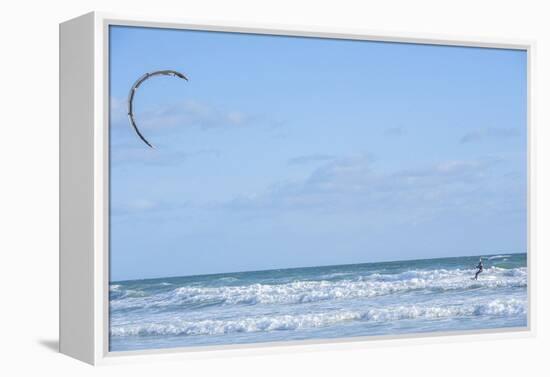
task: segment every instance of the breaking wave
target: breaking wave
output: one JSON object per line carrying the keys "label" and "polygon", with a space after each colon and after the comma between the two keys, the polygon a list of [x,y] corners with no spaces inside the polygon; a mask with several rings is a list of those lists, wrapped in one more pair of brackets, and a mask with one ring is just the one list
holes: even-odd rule
{"label": "breaking wave", "polygon": [[374,322],[388,322],[419,319],[432,320],[447,318],[484,316],[491,317],[501,317],[525,315],[527,310],[526,301],[515,299],[496,299],[487,303],[474,303],[459,305],[424,306],[420,305],[396,306],[381,308],[374,308],[363,311],[357,311],[335,310],[326,312],[291,315],[255,316],[227,320],[217,319],[200,320],[196,321],[173,320],[165,322],[125,324],[111,327],[111,336],[115,337],[136,336],[181,336],[204,335],[219,335],[235,333],[248,333],[306,329],[331,326],[339,323],[355,321]]}
{"label": "breaking wave", "polygon": [[125,291],[118,285],[111,286],[111,310],[146,309],[164,309],[177,307],[183,309],[192,309],[215,305],[295,304],[310,303],[331,300],[341,300],[373,297],[422,290],[433,292],[456,290],[461,290],[525,287],[527,283],[527,269],[523,267],[510,269],[492,267],[485,270],[480,281],[472,280],[472,270],[456,269],[414,270],[396,274],[382,274],[376,273],[351,279],[337,280],[309,280],[297,281],[281,284],[257,284],[211,287],[184,286],[158,293],[148,295],[142,291],[130,290]]}
{"label": "breaking wave", "polygon": [[503,259],[511,257],[510,255],[493,255],[495,256],[491,256],[486,259],[490,260],[499,259]]}

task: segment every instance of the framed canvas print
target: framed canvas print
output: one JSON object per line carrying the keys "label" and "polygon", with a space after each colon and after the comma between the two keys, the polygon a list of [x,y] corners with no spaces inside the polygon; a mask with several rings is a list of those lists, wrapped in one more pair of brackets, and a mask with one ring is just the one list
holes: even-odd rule
{"label": "framed canvas print", "polygon": [[202,25],[92,13],[61,24],[61,154],[60,351],[90,363],[171,353],[182,356],[190,351],[250,352],[259,346],[298,347],[350,342],[361,345],[370,340],[415,339],[436,335],[443,337],[530,334],[533,330],[530,294],[534,253],[530,245],[530,118],[531,42],[431,39],[416,36],[363,34],[354,31],[294,30],[226,25]]}

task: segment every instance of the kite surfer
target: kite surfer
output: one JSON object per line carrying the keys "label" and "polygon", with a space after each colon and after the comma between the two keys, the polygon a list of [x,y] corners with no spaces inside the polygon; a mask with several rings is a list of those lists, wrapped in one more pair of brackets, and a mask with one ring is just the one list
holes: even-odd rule
{"label": "kite surfer", "polygon": [[478,279],[478,275],[483,272],[483,267],[482,258],[480,257],[478,265],[476,266],[477,270],[477,272],[475,274],[474,280],[476,280]]}

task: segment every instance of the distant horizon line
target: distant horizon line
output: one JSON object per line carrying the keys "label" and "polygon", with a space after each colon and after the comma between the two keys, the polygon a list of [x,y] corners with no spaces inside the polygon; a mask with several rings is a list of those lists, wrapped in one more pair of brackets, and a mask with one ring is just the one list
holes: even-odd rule
{"label": "distant horizon line", "polygon": [[441,259],[451,259],[469,257],[479,257],[481,258],[490,256],[505,255],[527,254],[527,251],[523,252],[507,252],[484,254],[463,255],[457,256],[438,257],[418,258],[394,260],[388,260],[373,262],[348,263],[338,264],[331,264],[310,266],[275,268],[271,268],[255,270],[246,270],[227,272],[183,275],[146,278],[115,280],[109,280],[109,284],[139,281],[145,281],[165,279],[170,279],[194,277],[203,277],[220,275],[233,274],[263,272],[281,270],[293,270],[313,268],[328,267],[350,266],[355,265],[377,264],[410,261],[432,260]]}

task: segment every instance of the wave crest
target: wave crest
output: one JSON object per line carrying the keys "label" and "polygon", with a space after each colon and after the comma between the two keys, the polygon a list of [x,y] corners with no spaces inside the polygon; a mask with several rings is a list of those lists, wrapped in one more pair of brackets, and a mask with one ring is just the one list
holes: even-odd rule
{"label": "wave crest", "polygon": [[179,321],[152,323],[128,324],[111,327],[111,336],[115,337],[138,336],[167,336],[220,335],[234,333],[245,333],[292,330],[325,327],[348,321],[387,322],[411,319],[421,319],[434,320],[442,318],[477,316],[485,316],[500,317],[526,315],[526,301],[514,299],[497,299],[487,303],[479,303],[451,306],[430,306],[424,307],[420,305],[398,306],[383,308],[374,308],[364,311],[335,311],[294,315],[285,315],[246,317],[238,319],[221,320]]}
{"label": "wave crest", "polygon": [[331,300],[366,298],[418,290],[441,291],[464,289],[523,287],[527,286],[527,271],[526,267],[510,269],[492,267],[485,270],[480,280],[472,280],[472,271],[458,269],[416,270],[395,274],[373,274],[357,278],[333,281],[328,280],[312,281],[297,281],[281,284],[259,284],[213,287],[200,287],[184,286],[165,292],[143,297],[135,292],[122,292],[120,286],[112,286],[110,306],[112,310],[120,310],[153,308],[162,309],[176,306],[182,308],[195,308],[213,305],[297,304]]}

